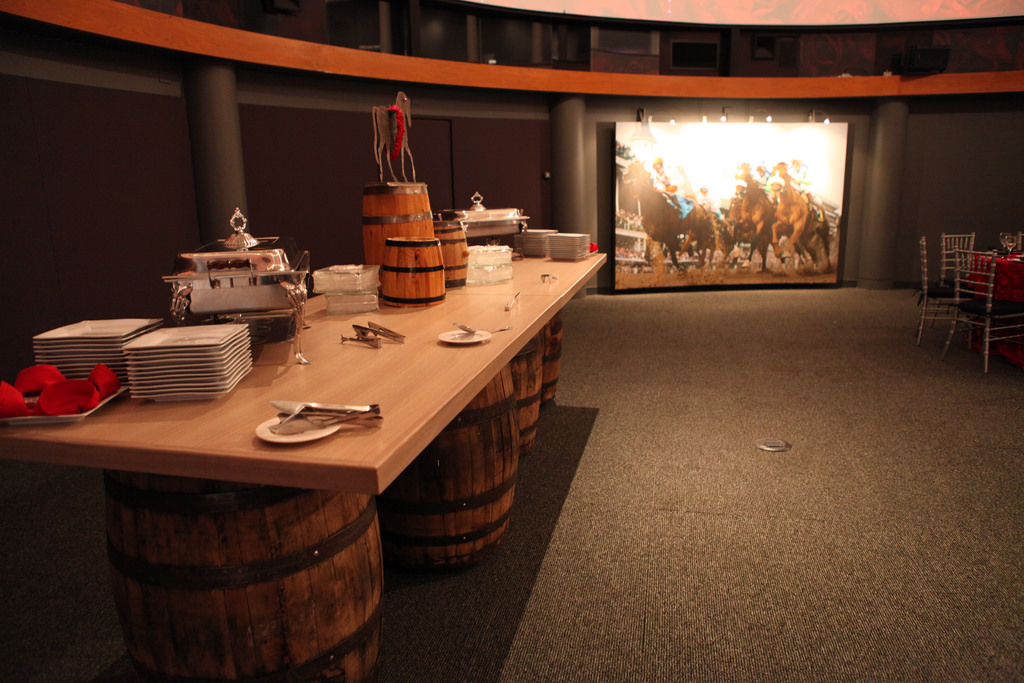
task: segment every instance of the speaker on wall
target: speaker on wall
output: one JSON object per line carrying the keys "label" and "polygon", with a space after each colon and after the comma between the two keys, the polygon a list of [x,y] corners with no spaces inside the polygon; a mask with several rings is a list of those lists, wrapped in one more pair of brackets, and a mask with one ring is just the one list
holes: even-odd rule
{"label": "speaker on wall", "polygon": [[951,48],[947,46],[924,47],[920,46],[910,46],[901,54],[894,55],[892,72],[899,74],[916,74],[921,75],[943,73],[947,67]]}
{"label": "speaker on wall", "polygon": [[751,59],[757,61],[776,61],[779,67],[791,68],[798,66],[799,54],[799,41],[797,36],[759,33],[751,35]]}
{"label": "speaker on wall", "polygon": [[751,59],[756,60],[771,60],[775,59],[776,53],[776,36],[768,34],[752,34]]}
{"label": "speaker on wall", "polygon": [[719,42],[710,40],[671,40],[671,68],[676,69],[696,69],[717,70],[719,66]]}
{"label": "speaker on wall", "polygon": [[728,34],[720,30],[689,30],[687,31],[661,31],[659,37],[659,73],[666,75],[682,75],[725,76],[729,75],[730,45]]}

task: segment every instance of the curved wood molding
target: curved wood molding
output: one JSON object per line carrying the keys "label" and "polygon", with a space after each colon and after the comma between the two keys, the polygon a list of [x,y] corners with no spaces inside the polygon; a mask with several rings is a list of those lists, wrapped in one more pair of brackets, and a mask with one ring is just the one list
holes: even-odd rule
{"label": "curved wood molding", "polygon": [[132,6],[115,0],[0,0],[0,11],[28,19],[106,37],[187,53],[253,64],[377,80],[448,86],[557,93],[633,96],[756,99],[899,97],[930,95],[1024,92],[1024,71],[942,74],[923,76],[810,77],[806,78],[705,77],[582,72],[468,63],[392,55],[282,38],[209,24]]}

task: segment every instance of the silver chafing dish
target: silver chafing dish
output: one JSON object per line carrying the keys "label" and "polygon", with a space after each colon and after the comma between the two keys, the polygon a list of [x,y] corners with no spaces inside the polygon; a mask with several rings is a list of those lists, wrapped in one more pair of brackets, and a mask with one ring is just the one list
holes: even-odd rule
{"label": "silver chafing dish", "polygon": [[449,226],[460,225],[467,230],[467,239],[479,237],[486,237],[515,234],[526,228],[529,217],[522,214],[521,210],[512,208],[502,209],[488,209],[482,204],[483,198],[477,191],[471,198],[473,205],[470,209],[449,209],[434,213],[435,225]]}
{"label": "silver chafing dish", "polygon": [[304,322],[304,309],[307,297],[306,278],[309,272],[309,252],[297,249],[291,239],[278,237],[256,238],[245,232],[246,220],[237,207],[230,221],[234,233],[227,238],[204,246],[196,251],[178,254],[174,274],[162,278],[172,286],[171,315],[178,324],[183,323],[189,313],[212,322],[244,322],[249,324],[254,343],[273,341],[293,341],[295,357],[301,364],[309,363],[301,354],[300,337]]}

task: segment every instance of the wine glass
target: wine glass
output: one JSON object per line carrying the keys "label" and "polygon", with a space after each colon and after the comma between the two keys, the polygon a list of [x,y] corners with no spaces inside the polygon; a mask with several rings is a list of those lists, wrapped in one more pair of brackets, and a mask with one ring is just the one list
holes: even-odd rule
{"label": "wine glass", "polygon": [[1008,253],[1011,253],[1016,245],[1016,237],[1013,233],[1007,232],[1001,232],[999,236],[1000,241]]}

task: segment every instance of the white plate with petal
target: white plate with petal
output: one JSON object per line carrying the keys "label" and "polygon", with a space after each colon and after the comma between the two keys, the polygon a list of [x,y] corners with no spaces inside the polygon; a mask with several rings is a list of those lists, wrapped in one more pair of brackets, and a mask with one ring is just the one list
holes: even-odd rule
{"label": "white plate with petal", "polygon": [[439,340],[446,343],[460,345],[477,344],[486,341],[492,337],[491,333],[483,330],[479,330],[473,333],[469,333],[460,331],[451,331],[443,333],[438,336]]}
{"label": "white plate with petal", "polygon": [[89,416],[101,408],[113,399],[120,395],[127,390],[127,386],[122,386],[118,390],[101,401],[92,409],[83,413],[79,413],[59,415],[36,415],[4,418],[0,418],[0,425],[31,425],[74,422],[81,420]]}
{"label": "white plate with petal", "polygon": [[283,444],[308,442],[320,439],[335,433],[343,426],[342,422],[327,427],[291,434],[277,434],[271,431],[270,427],[279,423],[282,418],[274,417],[260,424],[256,429],[256,436],[264,441]]}

